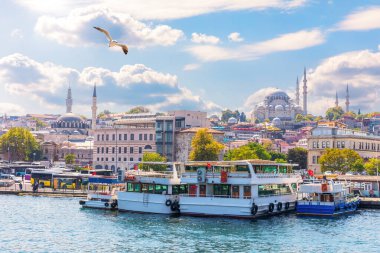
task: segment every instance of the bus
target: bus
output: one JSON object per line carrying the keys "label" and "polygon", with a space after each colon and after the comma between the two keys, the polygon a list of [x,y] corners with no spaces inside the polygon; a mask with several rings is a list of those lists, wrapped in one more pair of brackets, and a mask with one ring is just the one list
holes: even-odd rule
{"label": "bus", "polygon": [[51,187],[53,183],[54,172],[48,171],[34,171],[34,169],[31,173],[30,184],[34,186],[37,181],[37,183],[41,188],[47,187]]}

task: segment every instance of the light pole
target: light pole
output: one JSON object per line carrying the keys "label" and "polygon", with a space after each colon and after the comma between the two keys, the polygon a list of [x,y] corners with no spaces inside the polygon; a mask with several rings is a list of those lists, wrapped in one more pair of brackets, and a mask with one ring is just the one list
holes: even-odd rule
{"label": "light pole", "polygon": [[33,156],[33,162],[35,162],[35,158],[36,154],[34,151]]}

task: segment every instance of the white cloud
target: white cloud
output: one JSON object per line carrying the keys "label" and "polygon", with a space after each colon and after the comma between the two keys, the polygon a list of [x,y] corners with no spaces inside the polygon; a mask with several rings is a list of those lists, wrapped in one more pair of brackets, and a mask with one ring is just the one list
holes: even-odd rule
{"label": "white cloud", "polygon": [[242,42],[244,40],[241,36],[240,38],[240,33],[236,32],[232,32],[234,33],[230,33],[228,36],[228,38],[230,41],[237,42]]}
{"label": "white cloud", "polygon": [[254,60],[261,57],[261,56],[277,52],[298,50],[318,45],[324,43],[325,39],[323,33],[318,29],[311,30],[303,30],[296,32],[281,35],[273,39],[257,43],[243,45],[235,48],[231,48],[216,46],[205,45],[201,46],[193,46],[188,48],[187,51],[189,52],[201,61],[210,61],[233,60],[238,60],[242,61],[247,60]]}
{"label": "white cloud", "polygon": [[14,29],[11,33],[11,37],[17,39],[23,39],[24,36],[21,30],[19,29]]}
{"label": "white cloud", "polygon": [[21,106],[17,104],[11,103],[0,103],[0,114],[15,115],[25,115],[26,113],[26,109]]}
{"label": "white cloud", "polygon": [[112,12],[107,9],[100,9],[96,7],[88,7],[90,8],[78,9],[70,12],[68,16],[58,18],[51,16],[41,16],[38,20],[35,27],[35,31],[41,35],[64,45],[71,46],[75,46],[92,45],[98,43],[107,44],[106,36],[92,28],[96,26],[102,27],[108,30],[113,38],[118,41],[127,43],[129,46],[142,48],[148,46],[153,46],[157,45],[166,46],[174,45],[179,40],[185,36],[181,30],[174,29],[166,25],[159,25],[155,26],[146,24],[133,18],[127,14],[119,12]]}
{"label": "white cloud", "polygon": [[192,36],[191,41],[195,43],[213,44],[217,44],[221,41],[220,40],[218,37],[204,34],[200,33],[192,33]]}
{"label": "white cloud", "polygon": [[338,92],[340,107],[345,108],[346,85],[349,84],[350,98],[350,108],[356,112],[360,107],[362,112],[379,111],[380,97],[377,95],[380,88],[380,51],[373,52],[368,50],[361,51],[356,51],[348,52],[325,59],[322,63],[313,70],[310,70],[308,77],[309,101],[308,106],[312,113],[324,115],[327,108],[334,106],[335,98],[335,93]]}
{"label": "white cloud", "polygon": [[352,13],[345,17],[345,19],[337,24],[332,30],[356,31],[365,30],[380,29],[380,6],[373,6],[371,7],[363,8],[356,11]]}
{"label": "white cloud", "polygon": [[198,69],[201,65],[199,64],[188,64],[184,66],[183,70],[186,71],[190,71]]}
{"label": "white cloud", "polygon": [[17,0],[18,3],[37,12],[58,15],[65,14],[76,8],[83,8],[89,6],[97,6],[103,9],[108,9],[122,13],[127,13],[140,20],[154,20],[177,19],[201,15],[211,13],[228,11],[253,10],[259,11],[269,9],[275,9],[286,10],[298,8],[303,6],[309,1],[305,0],[269,0],[265,1],[261,0],[237,0],[233,1],[227,0],[210,1],[200,0],[185,1],[171,0],[163,0],[159,1],[155,0],[129,0],[127,3],[123,0],[83,0],[79,1],[75,0],[57,0],[53,1],[37,0]]}
{"label": "white cloud", "polygon": [[[91,91],[93,86],[96,82],[99,105],[112,105],[118,111],[133,106],[142,105],[155,110],[181,109],[208,110],[214,110],[220,107],[211,102],[205,101],[199,96],[195,95],[188,89],[179,85],[177,76],[156,71],[142,64],[128,65],[122,66],[119,71],[113,71],[105,68],[91,67],[85,68],[81,71],[47,62],[41,63],[20,54],[13,54],[0,59],[0,82],[4,84],[0,93],[1,102],[9,103],[8,98],[19,101],[35,111],[39,107],[40,112],[50,112],[59,113],[64,111],[64,102],[67,92],[68,82],[71,86],[74,99],[74,112],[90,115]],[[75,108],[85,109],[88,104],[88,111],[76,111]]]}

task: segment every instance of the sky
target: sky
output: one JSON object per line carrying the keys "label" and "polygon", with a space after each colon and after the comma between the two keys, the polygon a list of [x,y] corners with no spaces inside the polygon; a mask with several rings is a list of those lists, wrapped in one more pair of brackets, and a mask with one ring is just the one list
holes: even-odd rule
{"label": "sky", "polygon": [[[346,0],[317,1],[313,0],[197,0],[185,1],[171,0],[2,0],[0,34],[0,115],[23,115],[27,113],[46,113],[65,114],[65,100],[69,85],[72,89],[74,113],[90,116],[93,85],[97,86],[98,111],[124,112],[135,106],[144,106],[155,112],[184,109],[206,111],[211,115],[225,109],[238,110],[250,115],[255,105],[261,102],[265,96],[280,88],[294,98],[297,76],[300,80],[306,67],[308,86],[308,112],[317,115],[324,115],[327,108],[334,106],[336,92],[339,97],[339,104],[344,107],[347,84],[350,91],[350,110],[365,112],[380,111],[378,91],[380,86],[380,1]],[[114,40],[128,45],[129,52],[126,56],[119,47],[109,48],[106,36],[92,27],[106,28]]]}

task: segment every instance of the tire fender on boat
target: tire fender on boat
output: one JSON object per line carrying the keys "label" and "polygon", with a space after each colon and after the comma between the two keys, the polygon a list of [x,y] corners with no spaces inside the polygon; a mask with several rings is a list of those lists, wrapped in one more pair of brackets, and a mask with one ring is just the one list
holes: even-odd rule
{"label": "tire fender on boat", "polygon": [[279,202],[277,205],[277,210],[280,211],[282,210],[282,202]]}
{"label": "tire fender on boat", "polygon": [[104,203],[105,207],[109,207],[109,203],[105,203],[105,205]]}
{"label": "tire fender on boat", "polygon": [[171,205],[171,211],[179,211],[179,206],[180,208],[178,201],[175,200]]}
{"label": "tire fender on boat", "polygon": [[291,203],[287,202],[285,204],[285,210],[288,210],[290,206],[290,204]]}
{"label": "tire fender on boat", "polygon": [[271,203],[270,202],[268,211],[271,213],[272,213],[274,209],[274,205],[275,204]]}
{"label": "tire fender on boat", "polygon": [[167,205],[168,207],[172,205],[172,201],[169,199],[167,199],[165,203],[166,207]]}
{"label": "tire fender on boat", "polygon": [[256,215],[258,210],[258,206],[254,203],[252,203],[251,209],[251,213],[252,215]]}

